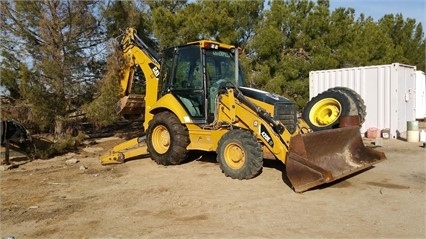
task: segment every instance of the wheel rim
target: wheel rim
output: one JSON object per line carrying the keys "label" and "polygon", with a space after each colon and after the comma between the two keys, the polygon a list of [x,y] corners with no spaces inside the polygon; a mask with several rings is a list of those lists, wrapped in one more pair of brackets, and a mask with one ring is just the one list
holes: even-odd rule
{"label": "wheel rim", "polygon": [[224,151],[224,155],[227,165],[233,169],[241,169],[244,165],[246,160],[244,159],[246,158],[244,150],[240,147],[240,145],[234,143],[230,143],[232,144],[227,145]]}
{"label": "wheel rim", "polygon": [[152,133],[152,143],[153,147],[157,153],[162,154],[166,153],[170,146],[170,135],[168,130],[165,126],[161,125],[159,125],[155,127]]}
{"label": "wheel rim", "polygon": [[318,127],[322,127],[327,126],[335,122],[339,117],[341,113],[341,108],[342,110],[341,104],[335,99],[331,98],[327,98],[319,101],[313,106],[311,112],[309,116],[309,118],[312,124]]}

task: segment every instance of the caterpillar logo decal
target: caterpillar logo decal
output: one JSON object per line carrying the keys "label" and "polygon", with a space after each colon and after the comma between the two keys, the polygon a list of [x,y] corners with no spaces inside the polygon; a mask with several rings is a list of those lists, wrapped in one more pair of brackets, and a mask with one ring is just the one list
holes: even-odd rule
{"label": "caterpillar logo decal", "polygon": [[148,63],[149,67],[150,67],[154,74],[154,75],[157,79],[158,80],[160,73],[160,71],[157,66],[156,66],[152,63]]}
{"label": "caterpillar logo decal", "polygon": [[272,139],[265,126],[262,124],[260,128],[260,134],[264,139],[264,140],[268,142],[268,143],[272,148],[274,145],[274,143]]}

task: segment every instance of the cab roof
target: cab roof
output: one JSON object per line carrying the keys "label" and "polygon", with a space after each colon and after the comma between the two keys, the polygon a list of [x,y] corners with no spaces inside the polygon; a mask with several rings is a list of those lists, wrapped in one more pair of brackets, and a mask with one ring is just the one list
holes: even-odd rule
{"label": "cab roof", "polygon": [[226,44],[211,40],[198,40],[200,41],[195,41],[187,43],[187,45],[196,45],[196,44],[200,45],[201,48],[214,49],[216,49],[221,48],[230,50],[231,49],[235,49],[235,46]]}

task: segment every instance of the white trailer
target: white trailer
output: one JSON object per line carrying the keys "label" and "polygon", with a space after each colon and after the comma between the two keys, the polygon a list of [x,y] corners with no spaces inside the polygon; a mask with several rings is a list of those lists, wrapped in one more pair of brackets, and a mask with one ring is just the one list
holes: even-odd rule
{"label": "white trailer", "polygon": [[[331,88],[339,86],[347,87],[359,93],[365,102],[367,114],[365,121],[361,129],[361,133],[365,133],[370,128],[389,129],[392,138],[398,137],[401,133],[405,133],[407,129],[407,121],[414,121],[419,116],[423,118],[426,112],[426,103],[416,102],[416,98],[420,98],[425,99],[424,86],[425,82],[424,73],[416,72],[416,67],[397,63],[392,64],[327,70],[314,71],[310,72],[309,81],[309,89],[310,99],[323,92]],[[423,80],[416,81],[416,75],[419,77],[423,76]],[[421,89],[423,83],[423,94]]]}
{"label": "white trailer", "polygon": [[416,90],[415,88],[416,94],[416,99],[415,104],[416,108],[415,109],[416,115],[416,119],[422,120],[426,120],[426,82],[425,73],[421,71],[416,71]]}

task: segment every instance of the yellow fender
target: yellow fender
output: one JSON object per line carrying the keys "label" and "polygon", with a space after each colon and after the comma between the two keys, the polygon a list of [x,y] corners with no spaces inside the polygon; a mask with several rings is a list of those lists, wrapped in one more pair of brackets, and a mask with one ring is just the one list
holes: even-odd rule
{"label": "yellow fender", "polygon": [[165,109],[169,110],[175,114],[178,118],[182,124],[184,124],[193,123],[191,118],[189,114],[186,111],[178,100],[171,94],[167,94],[167,95],[162,96],[152,107],[149,112],[152,114],[151,118],[146,120],[146,122],[151,120],[155,112],[161,110],[161,109]]}

